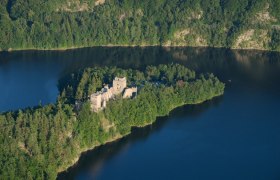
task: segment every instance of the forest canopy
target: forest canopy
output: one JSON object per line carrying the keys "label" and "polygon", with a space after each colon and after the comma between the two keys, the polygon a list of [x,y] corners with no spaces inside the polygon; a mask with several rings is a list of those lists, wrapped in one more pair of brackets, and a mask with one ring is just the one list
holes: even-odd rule
{"label": "forest canopy", "polygon": [[4,50],[13,49],[50,49],[79,47],[117,45],[138,45],[142,46],[153,45],[182,46],[207,46],[275,50],[280,50],[280,4],[279,0],[174,0],[143,0],[139,1],[131,0],[17,0],[1,0],[0,5],[0,49]]}

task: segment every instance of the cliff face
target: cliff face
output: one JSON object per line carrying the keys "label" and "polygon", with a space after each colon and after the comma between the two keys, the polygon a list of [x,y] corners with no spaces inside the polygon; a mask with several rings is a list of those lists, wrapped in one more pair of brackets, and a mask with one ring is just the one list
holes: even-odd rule
{"label": "cliff face", "polygon": [[126,45],[134,45],[147,46],[152,45],[175,46],[204,46],[270,50],[280,51],[280,2],[276,0],[193,0],[184,1],[176,0],[171,1],[165,0],[145,0],[141,1],[123,0],[62,0],[58,1],[52,0],[45,1],[41,0],[4,0],[0,2],[0,49],[27,49],[31,48],[44,49],[70,48],[87,46]]}

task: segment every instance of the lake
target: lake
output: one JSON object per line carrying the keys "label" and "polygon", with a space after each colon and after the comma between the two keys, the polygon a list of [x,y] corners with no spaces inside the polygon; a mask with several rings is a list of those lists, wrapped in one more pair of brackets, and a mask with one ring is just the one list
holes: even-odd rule
{"label": "lake", "polygon": [[0,53],[0,112],[55,102],[58,92],[59,81],[69,74],[84,68],[89,67],[110,65],[125,68],[142,69],[149,65],[172,63],[179,63],[199,72],[212,72],[226,83],[225,95],[202,104],[187,106],[175,109],[168,117],[159,118],[155,124],[142,128],[134,129],[132,134],[122,139],[87,152],[83,154],[77,164],[58,176],[58,179],[207,179],[250,179],[257,180],[280,179],[280,53],[272,52],[219,49],[207,48],[158,48],[154,47],[144,48],[91,48],[63,51],[26,51],[7,53]]}

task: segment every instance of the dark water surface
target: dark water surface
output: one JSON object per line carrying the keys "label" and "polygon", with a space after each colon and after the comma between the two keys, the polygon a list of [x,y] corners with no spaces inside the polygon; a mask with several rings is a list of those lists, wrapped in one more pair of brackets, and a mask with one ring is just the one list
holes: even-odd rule
{"label": "dark water surface", "polygon": [[244,179],[261,180],[280,179],[280,53],[253,51],[234,51],[222,49],[196,48],[174,48],[170,49],[158,48],[91,48],[58,52],[34,52],[30,51],[24,52],[0,53],[0,112],[42,104],[54,102],[58,93],[57,82],[68,74],[86,67],[113,65],[120,67],[141,69],[150,64],[157,64],[174,62],[183,64],[192,69],[202,72],[212,72],[220,78],[226,85],[225,95],[202,104],[182,107],[172,111],[168,117],[161,118],[154,124],[145,128],[134,129],[132,134],[118,141],[102,146],[83,154],[78,163],[67,171],[59,175],[59,179],[193,179],[197,180],[204,179]]}

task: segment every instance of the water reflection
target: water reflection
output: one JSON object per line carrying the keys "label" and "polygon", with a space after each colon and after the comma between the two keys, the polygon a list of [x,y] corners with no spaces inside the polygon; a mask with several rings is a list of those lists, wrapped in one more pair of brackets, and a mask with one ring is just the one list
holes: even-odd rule
{"label": "water reflection", "polygon": [[150,47],[144,48],[140,47],[132,48],[123,48],[119,47],[109,48],[100,48],[90,48],[62,51],[23,51],[10,53],[4,52],[0,52],[0,87],[0,112],[10,110],[31,106],[35,106],[40,103],[45,104],[55,102],[58,91],[57,87],[59,80],[65,77],[69,74],[88,67],[105,66],[116,66],[124,68],[143,69],[148,65],[152,65],[172,63],[178,63],[183,64],[192,69],[202,72],[212,72],[225,82],[232,81],[232,82],[241,81],[244,83],[251,83],[255,89],[269,84],[266,79],[276,79],[275,75],[279,69],[280,65],[280,53],[272,52],[234,50],[206,48],[172,48]]}
{"label": "water reflection", "polygon": [[269,86],[269,82],[265,79],[274,79],[280,67],[280,53],[272,52],[235,50],[208,48],[180,48],[144,47],[128,48],[117,47],[109,48],[97,47],[63,51],[37,51],[3,52],[0,53],[0,87],[0,111],[13,110],[30,106],[35,106],[40,103],[45,104],[55,102],[58,92],[58,84],[59,80],[74,72],[89,67],[115,66],[124,68],[143,69],[148,65],[152,65],[172,63],[179,63],[200,72],[212,72],[225,82],[231,81],[236,82],[250,83],[255,88]]}

